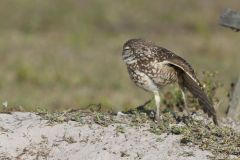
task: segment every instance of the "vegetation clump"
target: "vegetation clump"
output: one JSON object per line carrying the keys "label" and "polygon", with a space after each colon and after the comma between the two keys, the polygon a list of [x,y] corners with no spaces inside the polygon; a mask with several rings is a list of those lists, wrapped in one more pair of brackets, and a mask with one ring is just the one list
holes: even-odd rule
{"label": "vegetation clump", "polygon": [[176,117],[174,114],[166,113],[161,116],[162,118],[161,122],[157,123],[152,123],[150,130],[151,133],[158,134],[166,133],[169,134],[182,135],[180,143],[184,145],[194,145],[198,146],[201,150],[209,150],[215,155],[221,155],[227,157],[230,155],[240,156],[240,134],[233,129],[229,127],[223,126],[225,127],[216,126],[211,121],[207,122],[203,120],[200,120],[193,118],[190,116]]}
{"label": "vegetation clump", "polygon": [[71,121],[79,122],[81,124],[86,124],[95,123],[105,127],[114,122],[113,118],[113,114],[108,114],[110,113],[101,111],[101,105],[99,104],[95,104],[97,105],[92,105],[86,109],[71,109],[61,112],[49,112],[49,111],[45,109],[41,109],[37,110],[37,114],[41,116],[43,119],[48,120],[48,122],[52,124],[57,123],[61,123]]}

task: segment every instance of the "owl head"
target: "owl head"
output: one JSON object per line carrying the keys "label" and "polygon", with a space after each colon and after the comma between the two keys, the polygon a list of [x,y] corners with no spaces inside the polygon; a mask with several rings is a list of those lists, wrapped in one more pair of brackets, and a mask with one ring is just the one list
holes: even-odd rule
{"label": "owl head", "polygon": [[124,43],[123,48],[122,54],[123,60],[126,64],[131,64],[136,62],[137,60],[137,58],[146,56],[152,53],[150,49],[152,45],[153,46],[152,42],[141,39],[130,39]]}

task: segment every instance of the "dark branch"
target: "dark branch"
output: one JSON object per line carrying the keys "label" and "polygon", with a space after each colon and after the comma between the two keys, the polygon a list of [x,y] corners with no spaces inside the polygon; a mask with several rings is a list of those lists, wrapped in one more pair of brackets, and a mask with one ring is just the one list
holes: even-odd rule
{"label": "dark branch", "polygon": [[240,12],[234,11],[228,8],[224,10],[220,17],[219,24],[225,27],[231,28],[233,30],[237,32],[240,31]]}

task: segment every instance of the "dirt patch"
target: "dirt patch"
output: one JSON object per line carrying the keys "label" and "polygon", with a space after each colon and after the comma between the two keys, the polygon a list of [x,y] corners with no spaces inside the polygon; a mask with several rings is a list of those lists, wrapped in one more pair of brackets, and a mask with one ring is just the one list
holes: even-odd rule
{"label": "dirt patch", "polygon": [[[191,142],[187,145],[182,142],[184,135],[180,129],[185,124],[179,123],[174,127],[168,128],[161,130],[157,124],[146,118],[137,115],[115,116],[107,114],[95,113],[89,114],[64,113],[52,115],[38,115],[34,113],[20,112],[16,112],[9,114],[0,114],[0,159],[55,159],[65,160],[90,159],[149,159],[153,160],[156,159],[164,159],[200,160],[217,158],[213,151],[206,149]],[[237,155],[228,154],[227,158],[237,158]],[[78,115],[78,121],[71,120],[75,114]],[[168,126],[173,126],[176,124],[171,125],[169,122]]]}

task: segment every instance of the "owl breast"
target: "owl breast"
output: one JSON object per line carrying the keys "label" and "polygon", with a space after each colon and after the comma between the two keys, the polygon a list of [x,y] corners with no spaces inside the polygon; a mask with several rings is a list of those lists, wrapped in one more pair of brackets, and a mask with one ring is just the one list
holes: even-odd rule
{"label": "owl breast", "polygon": [[157,91],[159,90],[158,86],[154,83],[152,79],[144,73],[138,70],[132,70],[130,69],[128,70],[129,72],[130,77],[137,86],[144,89],[144,90],[154,92],[152,91]]}
{"label": "owl breast", "polygon": [[152,91],[151,92],[159,90],[162,87],[175,82],[177,81],[177,73],[175,69],[170,66],[164,64],[160,62],[161,63],[148,63],[148,65],[139,65],[135,68],[128,68],[129,74],[134,83],[138,86],[148,91]]}

